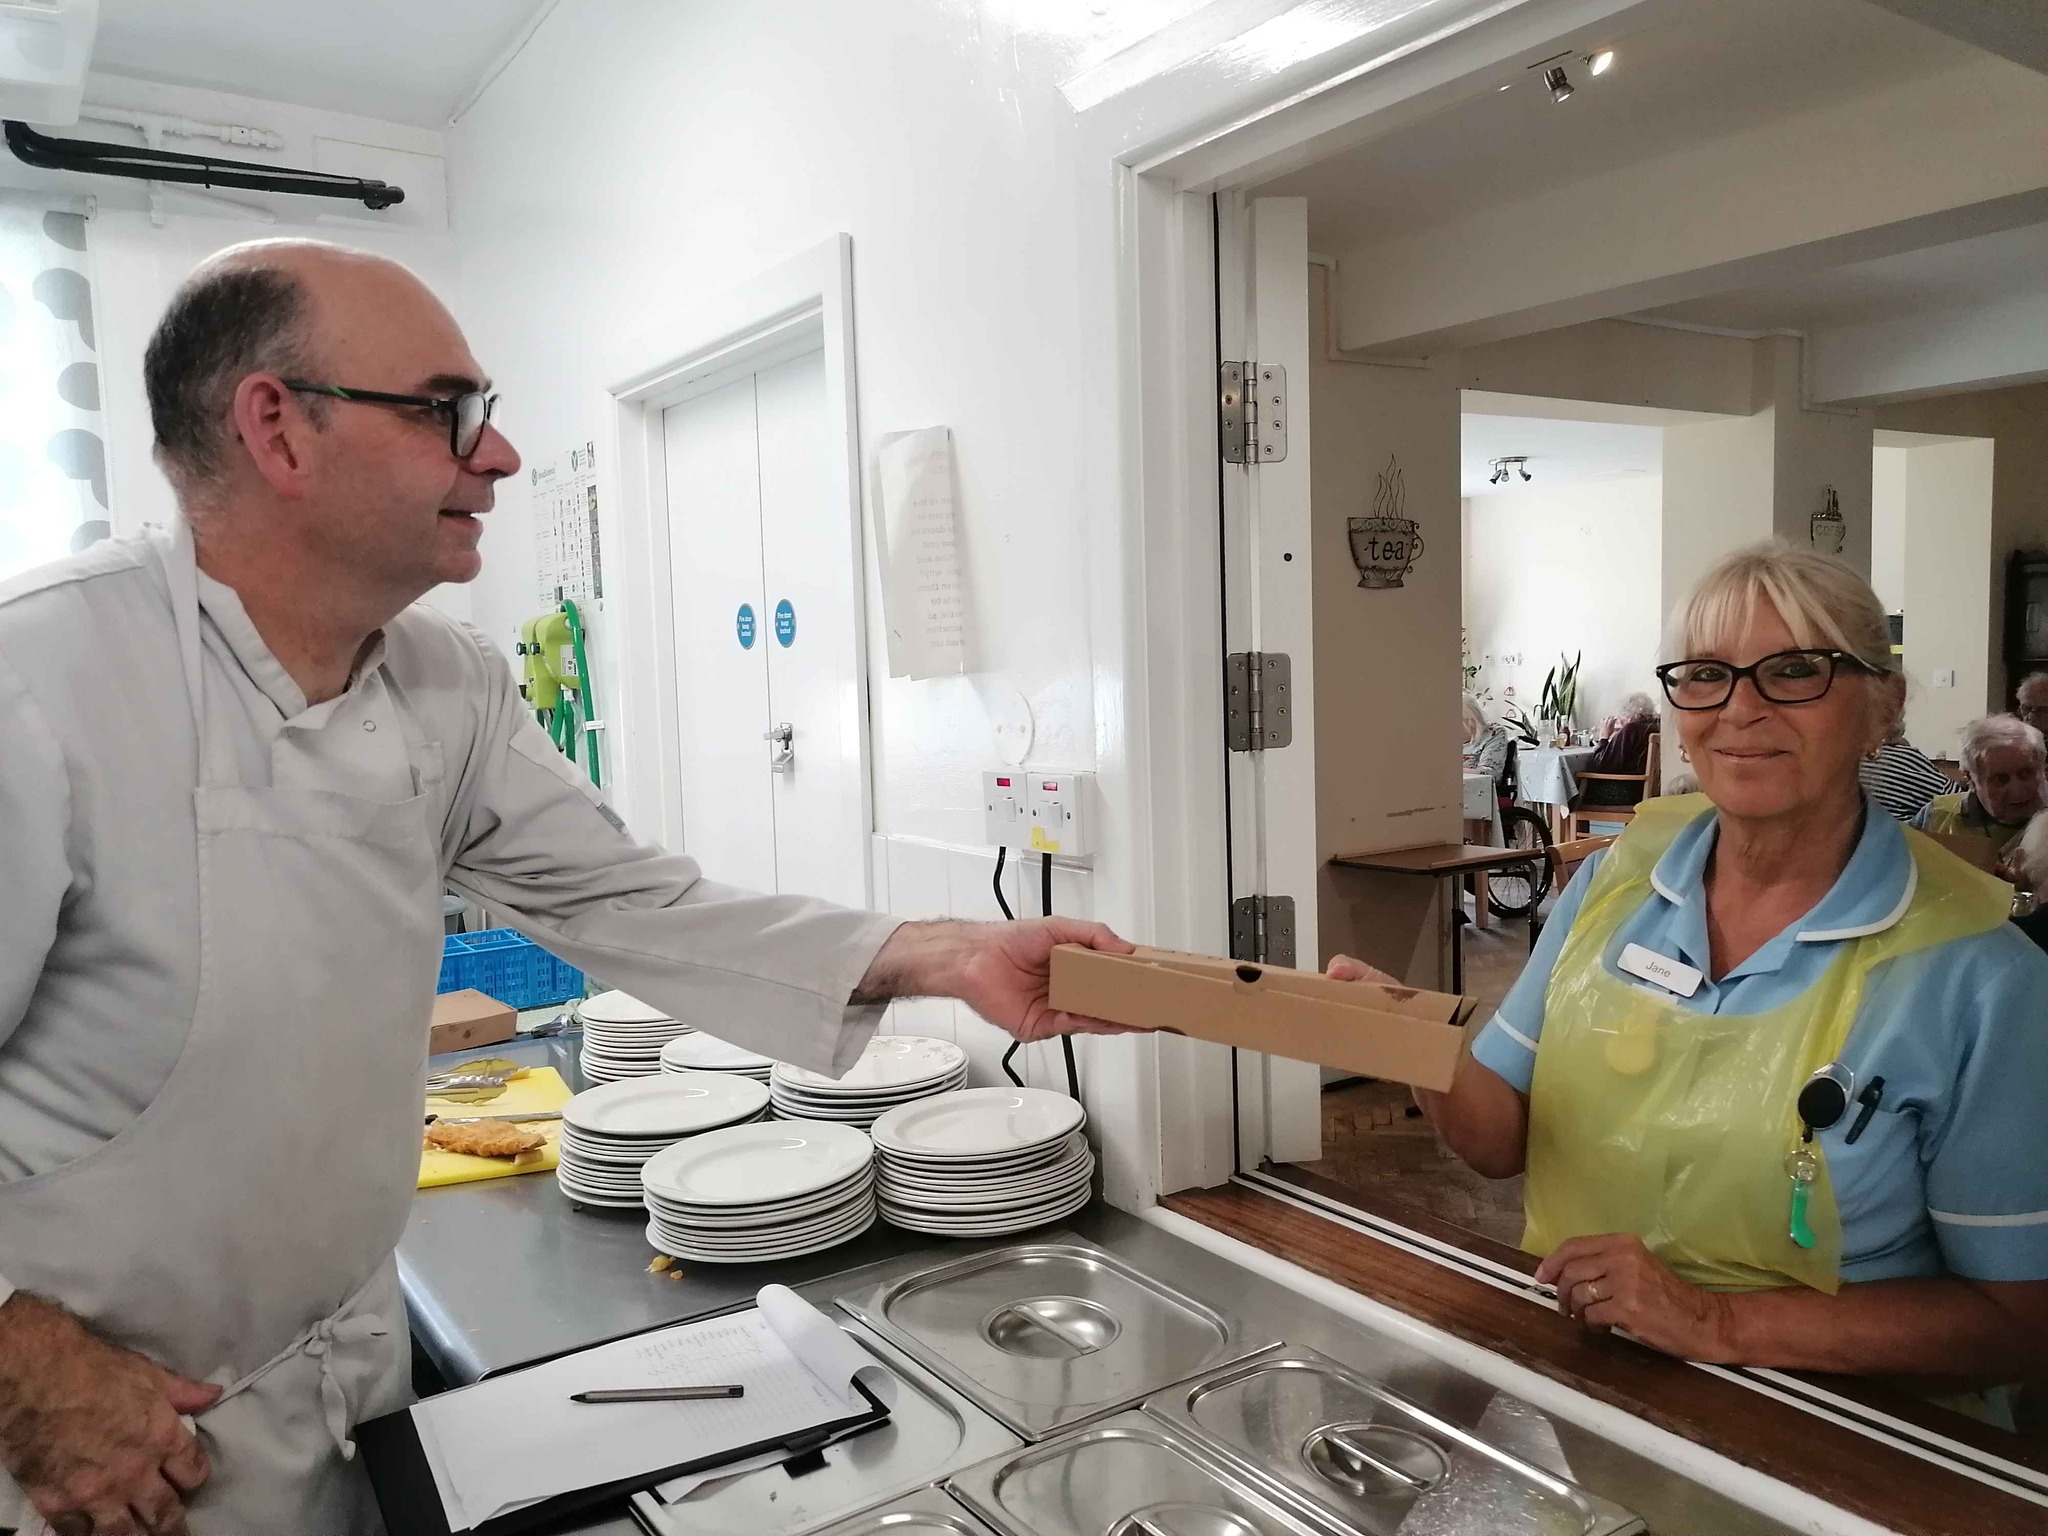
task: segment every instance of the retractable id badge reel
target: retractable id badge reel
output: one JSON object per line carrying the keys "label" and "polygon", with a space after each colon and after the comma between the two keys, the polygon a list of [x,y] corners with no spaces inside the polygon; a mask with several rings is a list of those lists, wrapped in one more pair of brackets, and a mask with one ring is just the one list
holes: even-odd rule
{"label": "retractable id badge reel", "polygon": [[1802,1087],[1795,1104],[1802,1126],[1800,1138],[1784,1162],[1791,1183],[1788,1235],[1797,1246],[1811,1251],[1818,1241],[1810,1225],[1808,1212],[1812,1186],[1819,1172],[1819,1157],[1812,1145],[1816,1133],[1834,1126],[1842,1119],[1854,1097],[1855,1075],[1837,1060],[1817,1069]]}

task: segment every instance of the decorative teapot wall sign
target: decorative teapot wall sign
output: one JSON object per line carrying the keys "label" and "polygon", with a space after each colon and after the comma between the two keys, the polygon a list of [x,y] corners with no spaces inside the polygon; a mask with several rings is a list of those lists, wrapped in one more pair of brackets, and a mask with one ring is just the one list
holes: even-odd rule
{"label": "decorative teapot wall sign", "polygon": [[1403,516],[1405,504],[1404,475],[1392,455],[1387,469],[1378,475],[1371,516],[1348,519],[1350,551],[1360,577],[1359,587],[1374,589],[1399,588],[1425,547],[1416,521]]}
{"label": "decorative teapot wall sign", "polygon": [[1809,534],[1812,545],[1823,554],[1838,556],[1843,552],[1846,536],[1846,527],[1836,491],[1831,485],[1824,488],[1824,500],[1821,509],[1812,514],[1809,520]]}

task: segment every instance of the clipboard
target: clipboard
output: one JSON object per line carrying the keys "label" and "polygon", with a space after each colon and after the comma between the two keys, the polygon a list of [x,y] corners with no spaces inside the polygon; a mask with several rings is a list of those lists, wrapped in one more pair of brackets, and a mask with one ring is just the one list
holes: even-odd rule
{"label": "clipboard", "polygon": [[[563,1494],[468,1528],[474,1536],[516,1536],[610,1504],[622,1505],[630,1496],[674,1479],[780,1450],[795,1458],[817,1453],[832,1442],[888,1421],[890,1410],[866,1384],[856,1379],[851,1384],[869,1406],[868,1412],[812,1426],[796,1434],[723,1451],[713,1456],[683,1461],[629,1478]],[[466,1536],[451,1530],[411,1413],[408,1408],[363,1423],[354,1430],[356,1443],[390,1536]]]}

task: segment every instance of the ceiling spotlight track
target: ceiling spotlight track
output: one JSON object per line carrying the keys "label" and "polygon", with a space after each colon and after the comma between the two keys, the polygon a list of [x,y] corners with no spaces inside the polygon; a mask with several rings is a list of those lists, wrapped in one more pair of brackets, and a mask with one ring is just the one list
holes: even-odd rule
{"label": "ceiling spotlight track", "polygon": [[1513,474],[1518,472],[1523,483],[1534,479],[1528,467],[1528,455],[1512,455],[1490,459],[1489,464],[1492,472],[1488,482],[1497,485],[1507,483]]}
{"label": "ceiling spotlight track", "polygon": [[[1598,77],[1610,72],[1616,57],[1615,50],[1602,48],[1586,53],[1571,51],[1555,54],[1526,65],[1524,73],[1540,73],[1541,79],[1553,102],[1561,104],[1577,93],[1566,68],[1566,64],[1575,62],[1585,67],[1591,76]],[[1510,90],[1515,82],[1511,81],[1498,87],[1502,91]]]}
{"label": "ceiling spotlight track", "polygon": [[1561,104],[1569,99],[1575,92],[1564,68],[1559,65],[1552,65],[1545,73],[1544,82],[1553,102]]}

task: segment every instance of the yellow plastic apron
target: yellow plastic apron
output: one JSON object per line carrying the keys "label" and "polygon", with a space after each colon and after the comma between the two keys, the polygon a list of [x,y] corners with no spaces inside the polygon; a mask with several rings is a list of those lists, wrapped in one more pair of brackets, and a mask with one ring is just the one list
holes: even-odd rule
{"label": "yellow plastic apron", "polygon": [[1966,793],[1959,792],[1936,796],[1929,802],[1927,832],[1935,834],[1954,834],[1967,830],[1962,820],[1967,798]]}
{"label": "yellow plastic apron", "polygon": [[1837,956],[1814,986],[1790,1002],[1760,1014],[1728,1015],[1695,1011],[1670,993],[1609,974],[1602,962],[1624,923],[1650,893],[1650,871],[1683,829],[1713,808],[1703,794],[1647,800],[1600,866],[1551,975],[1531,1094],[1523,1248],[1541,1256],[1572,1236],[1631,1231],[1686,1281],[1716,1289],[1761,1289],[1800,1283],[1831,1294],[1838,1290],[1842,1232],[1823,1150],[1807,1207],[1816,1246],[1802,1249],[1789,1236],[1791,1182],[1784,1164],[1801,1139],[1796,1097],[1812,1071],[1838,1057],[1858,1011],[1871,970],[1898,956],[1998,927],[2010,911],[2010,888],[1905,828],[1917,880],[1906,913],[1882,932],[1840,943]]}

